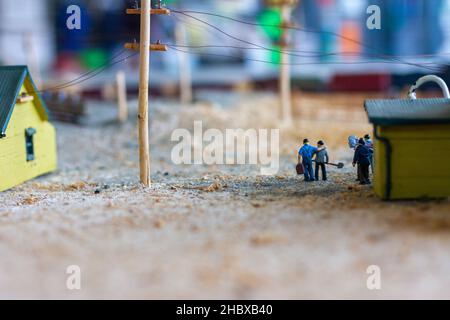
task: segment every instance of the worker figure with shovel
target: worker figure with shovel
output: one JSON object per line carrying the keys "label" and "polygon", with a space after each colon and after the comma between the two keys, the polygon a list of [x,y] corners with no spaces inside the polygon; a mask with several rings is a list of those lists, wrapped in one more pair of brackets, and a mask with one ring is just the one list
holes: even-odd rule
{"label": "worker figure with shovel", "polygon": [[[318,180],[318,174],[319,168],[322,168],[322,177],[325,182],[327,179],[326,166],[330,165],[336,167],[339,169],[345,168],[343,163],[334,164],[336,163],[330,163],[328,153],[326,149],[324,141],[319,141],[318,148],[309,145],[309,141],[310,140],[306,139],[302,142],[304,143],[303,147],[299,150],[298,157],[298,163],[296,167],[297,175],[305,175],[305,181],[310,182]],[[316,162],[316,174],[314,174],[313,162]],[[312,160],[315,154],[317,159]]]}
{"label": "worker figure with shovel", "polygon": [[322,179],[323,181],[327,181],[327,170],[326,166],[329,162],[329,157],[327,149],[324,142],[321,139],[317,144],[317,150],[315,160],[315,180],[319,182],[319,173],[320,169],[322,172]]}

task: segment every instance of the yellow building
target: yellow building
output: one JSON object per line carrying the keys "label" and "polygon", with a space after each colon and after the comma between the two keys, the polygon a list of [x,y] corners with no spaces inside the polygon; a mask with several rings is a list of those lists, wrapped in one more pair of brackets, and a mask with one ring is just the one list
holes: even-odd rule
{"label": "yellow building", "polygon": [[54,171],[57,167],[56,135],[54,126],[49,122],[47,110],[31,78],[27,66],[7,66],[0,68],[0,191],[4,191],[36,177]]}
{"label": "yellow building", "polygon": [[445,198],[450,196],[450,99],[446,98],[432,99],[416,99],[412,91],[412,99],[398,100],[369,100],[364,103],[370,121],[374,126],[375,169],[374,184],[375,193],[380,197],[387,200],[402,199]]}

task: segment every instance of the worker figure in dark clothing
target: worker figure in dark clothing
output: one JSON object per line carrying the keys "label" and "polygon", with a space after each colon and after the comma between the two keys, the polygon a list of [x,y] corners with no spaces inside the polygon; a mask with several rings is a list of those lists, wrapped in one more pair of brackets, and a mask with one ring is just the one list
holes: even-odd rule
{"label": "worker figure in dark clothing", "polygon": [[311,182],[315,181],[314,169],[313,167],[312,160],[314,155],[318,150],[318,149],[310,145],[308,139],[304,139],[303,141],[303,145],[299,151],[298,156],[298,163],[302,163],[302,164],[304,168],[304,173],[305,181],[307,182]]}
{"label": "worker figure in dark clothing", "polygon": [[[353,135],[348,138],[349,147],[355,151],[359,145],[359,139],[357,136]],[[359,182],[361,181],[360,172],[360,168],[358,164],[357,166],[357,177],[356,181]]]}
{"label": "worker figure in dark clothing", "polygon": [[373,152],[370,148],[366,146],[365,140],[361,138],[359,141],[355,151],[353,163],[354,168],[358,163],[359,169],[360,183],[363,185],[370,184],[369,172],[370,164],[370,160]]}
{"label": "worker figure in dark clothing", "polygon": [[373,142],[369,134],[367,134],[364,136],[364,140],[366,145],[372,152],[372,154],[370,158],[370,165],[372,173],[373,175],[374,171],[374,157],[373,155],[374,151],[374,147]]}
{"label": "worker figure in dark clothing", "polygon": [[322,173],[322,177],[323,181],[327,181],[327,172],[326,165],[329,161],[329,157],[327,149],[324,142],[322,140],[317,143],[317,145],[318,149],[317,149],[315,161],[316,162],[315,169],[315,180],[319,182],[319,172],[321,169]]}

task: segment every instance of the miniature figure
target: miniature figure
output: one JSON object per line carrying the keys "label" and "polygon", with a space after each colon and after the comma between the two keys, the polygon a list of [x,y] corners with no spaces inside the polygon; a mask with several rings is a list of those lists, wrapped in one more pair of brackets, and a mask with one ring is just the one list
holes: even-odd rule
{"label": "miniature figure", "polygon": [[26,66],[6,66],[0,68],[0,191],[4,191],[36,177],[56,170],[57,164],[56,139],[55,129],[48,119],[48,113],[45,105],[39,94]]}
{"label": "miniature figure", "polygon": [[315,181],[314,169],[312,163],[312,159],[314,155],[318,150],[317,148],[311,146],[308,139],[304,139],[303,141],[303,145],[300,149],[298,155],[298,163],[303,165],[305,181],[307,182],[311,182]]}
{"label": "miniature figure", "polygon": [[358,176],[362,185],[370,184],[369,170],[370,164],[370,158],[372,154],[371,149],[367,147],[363,138],[358,141],[358,146],[356,147],[354,156],[353,160],[353,164],[354,168],[358,163]]}
{"label": "miniature figure", "polygon": [[322,179],[323,181],[327,181],[327,170],[326,166],[329,162],[329,156],[325,144],[321,139],[317,144],[317,150],[315,160],[316,165],[315,166],[315,180],[319,182],[319,171],[321,168],[322,174]]}
{"label": "miniature figure", "polygon": [[[350,137],[349,135],[348,141],[349,147],[355,151],[359,144],[358,143],[359,139],[357,136],[353,135],[351,135]],[[358,164],[357,166],[357,177],[356,182],[360,182],[361,180],[360,172],[360,168]]]}
{"label": "miniature figure", "polygon": [[374,173],[374,167],[373,162],[374,156],[373,158],[374,148],[373,143],[371,138],[369,134],[367,134],[364,136],[364,140],[367,147],[371,149],[372,153],[371,157],[370,158],[370,165],[372,173],[373,175]]}

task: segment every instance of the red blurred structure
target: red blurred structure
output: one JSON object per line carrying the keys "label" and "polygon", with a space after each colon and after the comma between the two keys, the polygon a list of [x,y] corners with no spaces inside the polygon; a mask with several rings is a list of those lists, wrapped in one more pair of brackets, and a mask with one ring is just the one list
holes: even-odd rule
{"label": "red blurred structure", "polygon": [[329,84],[329,88],[331,91],[354,92],[372,92],[388,91],[391,85],[391,75],[387,74],[366,74],[362,75],[346,74],[336,74],[332,79]]}

